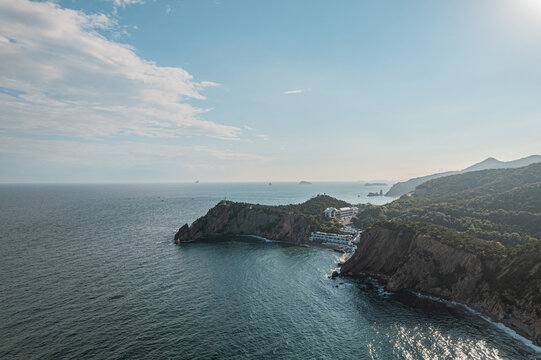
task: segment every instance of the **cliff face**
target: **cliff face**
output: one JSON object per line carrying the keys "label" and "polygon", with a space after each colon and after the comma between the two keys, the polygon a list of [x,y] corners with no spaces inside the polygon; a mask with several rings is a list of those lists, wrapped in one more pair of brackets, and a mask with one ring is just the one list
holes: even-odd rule
{"label": "cliff face", "polygon": [[180,228],[175,236],[175,243],[188,242],[205,238],[214,238],[229,235],[256,235],[269,239],[299,244],[308,242],[311,231],[311,226],[309,218],[291,213],[278,213],[253,207],[247,203],[243,205],[223,201],[207,212],[209,213],[198,219],[190,226],[186,224]]}
{"label": "cliff face", "polygon": [[541,345],[541,269],[540,254],[528,254],[509,259],[485,259],[465,251],[457,249],[423,235],[417,235],[409,229],[388,229],[381,227],[375,227],[362,234],[356,252],[341,268],[341,274],[348,276],[359,276],[372,275],[382,279],[387,290],[392,291],[408,289],[463,303],[499,321],[532,339],[537,345]]}

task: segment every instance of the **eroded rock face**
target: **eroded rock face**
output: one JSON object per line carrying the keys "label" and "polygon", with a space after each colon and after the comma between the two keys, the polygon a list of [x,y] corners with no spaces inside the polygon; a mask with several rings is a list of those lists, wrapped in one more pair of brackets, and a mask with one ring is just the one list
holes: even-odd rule
{"label": "eroded rock face", "polygon": [[463,303],[499,321],[532,339],[536,344],[541,345],[541,262],[541,254],[528,254],[509,259],[485,259],[478,256],[442,243],[424,235],[417,235],[409,229],[392,230],[380,227],[376,227],[362,234],[356,252],[341,268],[341,274],[348,276],[363,276],[370,275],[378,277],[385,283],[386,290],[393,291],[409,289]]}
{"label": "eroded rock face", "polygon": [[180,228],[175,237],[175,243],[188,242],[204,238],[211,238],[229,235],[255,235],[274,240],[300,244],[308,242],[311,231],[310,222],[306,217],[301,216],[290,213],[282,214],[278,214],[255,208],[249,205],[241,206],[237,204],[233,206],[231,203],[223,201],[210,210],[206,215],[198,219],[190,226],[186,224]]}

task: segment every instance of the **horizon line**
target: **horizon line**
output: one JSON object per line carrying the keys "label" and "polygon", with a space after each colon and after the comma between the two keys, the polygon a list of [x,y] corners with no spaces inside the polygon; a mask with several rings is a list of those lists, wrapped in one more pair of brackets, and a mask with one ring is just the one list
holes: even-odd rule
{"label": "horizon line", "polygon": [[364,183],[385,182],[390,183],[387,186],[391,183],[399,182],[404,180],[288,180],[272,181],[252,180],[230,181],[211,181],[199,180],[198,182],[194,181],[171,181],[167,180],[165,181],[43,181],[21,182],[4,182],[0,181],[0,185],[56,185],[99,184],[195,184],[224,184],[247,183],[259,183],[264,184],[273,183],[293,183],[298,184],[302,181],[307,181],[311,183]]}

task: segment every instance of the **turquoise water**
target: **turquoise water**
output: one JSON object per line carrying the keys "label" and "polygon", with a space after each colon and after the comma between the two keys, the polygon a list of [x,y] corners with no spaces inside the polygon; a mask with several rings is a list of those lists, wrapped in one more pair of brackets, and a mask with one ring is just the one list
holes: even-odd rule
{"label": "turquoise water", "polygon": [[[214,243],[172,244],[173,234],[182,224],[191,222],[224,197],[234,200],[274,204],[301,202],[318,193],[326,193],[353,202],[366,201],[365,193],[379,189],[365,187],[358,183],[335,183],[303,185],[281,183],[270,186],[261,184],[60,185],[0,185],[0,358],[15,359],[188,359],[199,358],[222,359],[294,359],[298,358],[339,359],[534,359],[536,352],[497,327],[461,308],[419,298],[407,293],[387,294],[372,281],[331,280],[326,277],[336,266],[337,253],[329,250],[292,246],[279,243],[240,239]],[[374,202],[387,200],[370,198]]]}

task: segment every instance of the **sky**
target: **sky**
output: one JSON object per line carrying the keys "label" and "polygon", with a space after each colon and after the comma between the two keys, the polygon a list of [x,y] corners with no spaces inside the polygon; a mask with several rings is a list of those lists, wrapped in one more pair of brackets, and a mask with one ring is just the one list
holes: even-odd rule
{"label": "sky", "polygon": [[401,180],[442,171],[461,169],[492,156],[505,161],[541,153],[541,0],[431,0],[339,1],[125,0],[67,0],[51,1],[0,0],[0,183],[50,182],[273,181],[348,181]]}

